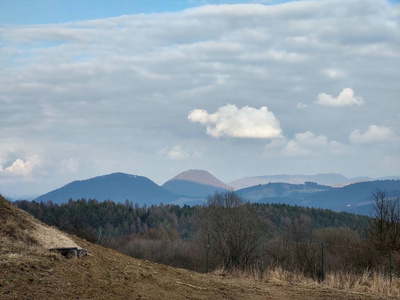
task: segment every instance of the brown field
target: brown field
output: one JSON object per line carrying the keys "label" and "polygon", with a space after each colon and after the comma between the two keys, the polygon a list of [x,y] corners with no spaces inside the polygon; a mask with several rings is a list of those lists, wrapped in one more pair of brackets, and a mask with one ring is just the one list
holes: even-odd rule
{"label": "brown field", "polygon": [[[350,284],[348,289],[342,289],[343,285],[335,285],[328,282],[336,280],[328,277],[324,285],[281,270],[267,271],[262,281],[256,276],[237,274],[222,276],[217,273],[207,275],[135,259],[66,234],[42,224],[29,215],[15,208],[0,197],[0,299],[248,299],[308,299],[397,299],[389,295],[397,295],[386,290],[389,286],[383,286],[383,291],[359,280],[359,285],[366,284],[358,291]],[[48,253],[47,248],[52,246],[51,242],[56,243],[63,241],[62,246],[67,246],[71,243],[88,250],[89,256],[68,260],[57,254]]]}

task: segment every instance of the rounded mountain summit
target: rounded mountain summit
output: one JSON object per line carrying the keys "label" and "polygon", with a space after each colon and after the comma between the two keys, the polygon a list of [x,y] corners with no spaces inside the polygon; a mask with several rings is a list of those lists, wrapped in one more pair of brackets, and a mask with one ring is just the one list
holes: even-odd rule
{"label": "rounded mountain summit", "polygon": [[98,201],[109,200],[116,202],[122,202],[129,200],[140,205],[147,204],[147,205],[164,203],[168,203],[178,199],[178,196],[162,188],[146,177],[121,173],[113,173],[108,175],[98,176],[90,179],[74,181],[58,189],[54,190],[35,199],[36,202],[45,201],[50,200],[55,203],[66,203],[70,199],[76,200],[84,198],[87,199],[97,199]]}

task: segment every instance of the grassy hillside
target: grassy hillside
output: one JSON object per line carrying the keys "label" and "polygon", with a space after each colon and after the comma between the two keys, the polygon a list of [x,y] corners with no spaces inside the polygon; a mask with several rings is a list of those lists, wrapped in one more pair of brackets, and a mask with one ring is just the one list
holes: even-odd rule
{"label": "grassy hillside", "polygon": [[78,259],[68,260],[56,254],[50,254],[35,236],[39,222],[13,206],[0,195],[0,218],[1,222],[0,237],[0,299],[7,299],[194,299],[272,299],[305,299],[389,299],[379,293],[347,291],[321,285],[314,281],[297,281],[301,277],[292,276],[290,280],[285,272],[266,272],[264,279],[252,276],[240,277],[230,275],[222,278],[218,273],[206,275],[135,259],[93,244],[73,236],[63,235],[82,247],[88,249],[89,255]]}

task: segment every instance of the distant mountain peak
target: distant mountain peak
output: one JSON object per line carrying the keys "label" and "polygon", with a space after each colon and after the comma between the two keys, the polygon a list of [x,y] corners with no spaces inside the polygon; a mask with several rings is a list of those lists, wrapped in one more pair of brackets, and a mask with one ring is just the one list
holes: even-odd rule
{"label": "distant mountain peak", "polygon": [[192,169],[181,173],[169,180],[162,185],[163,188],[171,192],[179,195],[185,197],[203,199],[208,195],[213,194],[218,191],[222,191],[231,190],[230,186],[224,183],[208,172],[204,170]]}
{"label": "distant mountain peak", "polygon": [[218,179],[210,173],[208,171],[195,169],[191,169],[183,172],[179,174],[170,180],[168,181],[180,180],[193,182],[205,185],[217,187],[225,189],[230,189],[230,186],[224,183]]}
{"label": "distant mountain peak", "polygon": [[58,189],[54,190],[35,199],[36,202],[52,200],[55,203],[65,203],[71,198],[75,200],[83,198],[90,199],[95,199],[102,201],[107,199],[117,202],[122,202],[128,200],[142,204],[157,204],[161,202],[167,203],[176,200],[178,196],[162,188],[146,177],[118,172],[82,180],[73,181]]}

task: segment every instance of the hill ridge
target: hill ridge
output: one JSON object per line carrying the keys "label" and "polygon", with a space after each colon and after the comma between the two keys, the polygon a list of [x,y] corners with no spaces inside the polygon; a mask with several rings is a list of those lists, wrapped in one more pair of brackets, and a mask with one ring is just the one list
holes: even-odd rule
{"label": "hill ridge", "polygon": [[123,202],[126,200],[138,203],[141,205],[146,204],[148,205],[171,202],[179,198],[178,196],[166,190],[159,186],[147,177],[137,175],[133,175],[119,172],[103,175],[87,179],[73,181],[59,188],[37,197],[34,201],[46,201],[50,200],[56,203],[66,203],[70,198],[75,200],[81,198],[102,200],[112,200],[116,202]]}
{"label": "hill ridge", "polygon": [[250,176],[235,180],[229,183],[231,185],[238,189],[254,186],[260,184],[275,183],[279,182],[283,183],[300,184],[308,181],[315,182],[319,184],[327,185],[332,186],[342,186],[353,183],[374,180],[369,177],[362,177],[348,178],[342,174],[334,173],[319,173],[317,174],[308,175],[304,174],[296,174],[292,175],[286,174],[264,175],[254,176]]}

